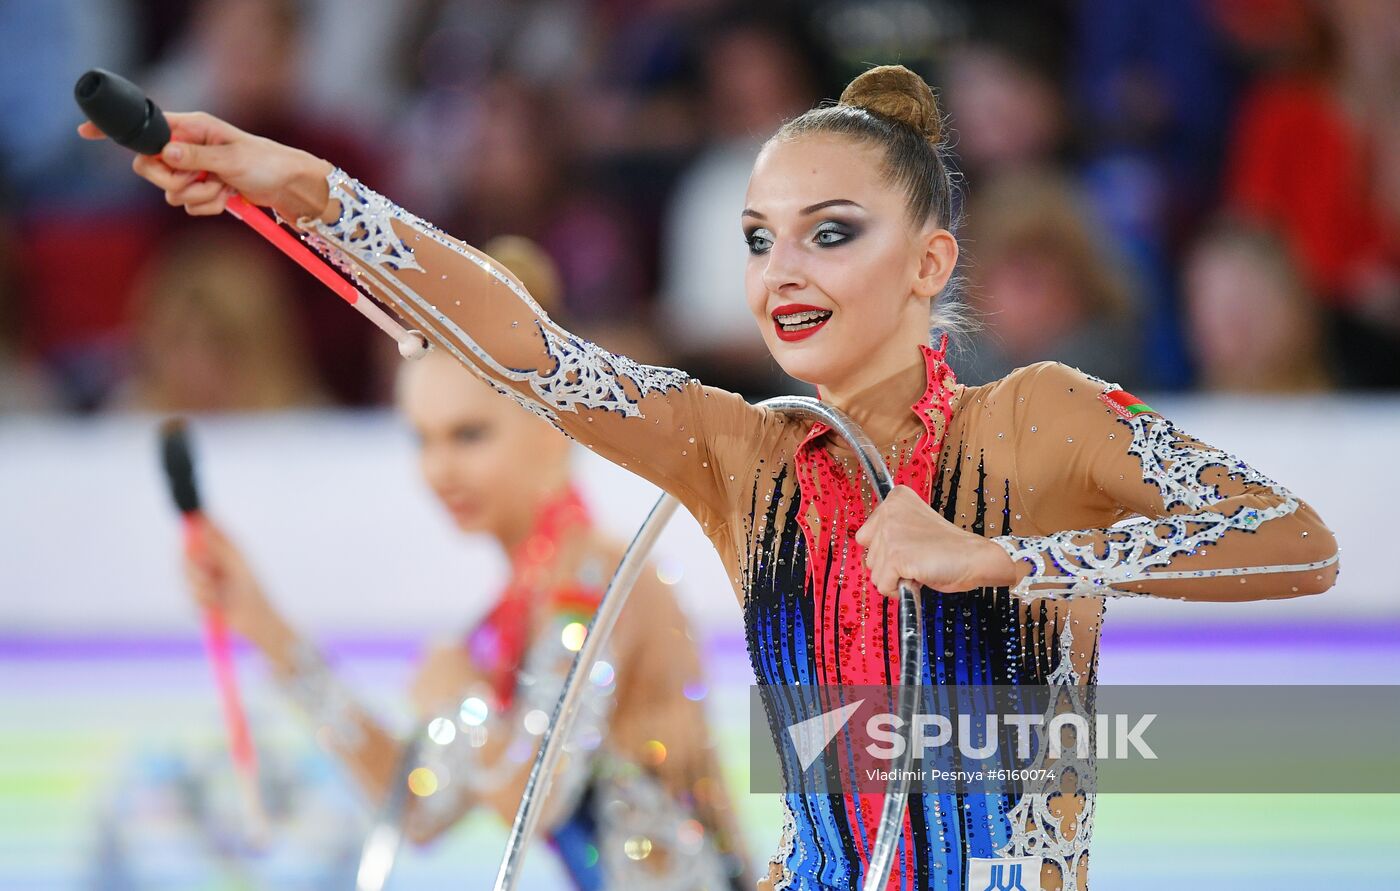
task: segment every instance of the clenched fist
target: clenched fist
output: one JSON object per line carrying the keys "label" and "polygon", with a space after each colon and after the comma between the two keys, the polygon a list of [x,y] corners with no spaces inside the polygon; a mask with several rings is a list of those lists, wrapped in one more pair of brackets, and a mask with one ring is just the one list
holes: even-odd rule
{"label": "clenched fist", "polygon": [[[326,178],[333,168],[331,164],[306,152],[243,131],[205,112],[166,113],[172,137],[159,156],[136,155],[132,163],[133,171],[165,191],[166,203],[183,208],[192,216],[221,214],[233,193],[239,193],[252,204],[274,208],[283,218],[294,221],[303,217],[322,217],[328,212],[329,194]],[[92,122],[84,122],[77,130],[82,137],[93,140],[106,138]]]}
{"label": "clenched fist", "polygon": [[945,519],[908,486],[895,487],[884,501],[876,507],[854,538],[865,550],[865,562],[874,585],[885,596],[898,597],[898,581],[903,578],[942,592],[959,592],[982,587],[996,587],[1014,584],[1018,575],[1017,568],[1005,551],[994,542],[962,529]]}

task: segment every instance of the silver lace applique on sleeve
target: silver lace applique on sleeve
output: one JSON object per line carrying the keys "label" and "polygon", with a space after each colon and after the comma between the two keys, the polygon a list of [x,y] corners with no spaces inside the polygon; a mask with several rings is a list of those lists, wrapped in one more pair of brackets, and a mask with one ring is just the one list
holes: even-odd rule
{"label": "silver lace applique on sleeve", "polygon": [[366,739],[360,722],[363,714],[358,704],[332,671],[315,647],[304,641],[299,641],[294,648],[290,672],[281,677],[281,684],[287,695],[317,727],[319,736],[325,734],[324,742],[343,749],[357,749]]}
{"label": "silver lace applique on sleeve", "polygon": [[[629,380],[641,397],[654,392],[680,389],[693,380],[681,370],[641,364],[557,329],[540,306],[514,280],[488,258],[467,250],[429,223],[398,206],[337,168],[327,176],[331,197],[340,200],[342,213],[334,223],[305,218],[296,222],[308,244],[360,282],[373,281],[415,328],[438,335],[452,354],[500,392],[559,427],[558,413],[600,408],[630,417],[642,417],[638,401],[627,394],[623,383]],[[402,241],[391,224],[395,220],[415,233],[415,239],[430,239],[479,267],[534,314],[547,358],[540,368],[511,368],[496,360],[472,335],[401,279],[403,270],[423,271],[411,247]],[[526,383],[535,398],[525,396],[504,382]]]}
{"label": "silver lace applique on sleeve", "polygon": [[[1163,516],[1132,519],[1106,529],[1092,542],[1075,542],[1084,532],[1076,529],[1033,538],[1011,535],[992,538],[1015,561],[1030,564],[1030,573],[1011,589],[1015,595],[1034,597],[1069,597],[1079,595],[1136,595],[1110,586],[1127,583],[1291,572],[1320,569],[1337,561],[1337,555],[1311,563],[1228,567],[1175,571],[1168,568],[1176,558],[1200,553],[1232,531],[1253,532],[1269,521],[1294,513],[1300,504],[1294,495],[1228,452],[1203,445],[1181,434],[1171,422],[1154,413],[1144,413],[1123,421],[1131,430],[1132,441],[1127,451],[1139,459],[1144,480],[1158,487],[1167,514]],[[1231,476],[1272,491],[1280,502],[1264,509],[1242,505],[1230,512],[1213,509],[1226,499],[1215,486],[1201,480],[1207,468],[1224,468]]]}

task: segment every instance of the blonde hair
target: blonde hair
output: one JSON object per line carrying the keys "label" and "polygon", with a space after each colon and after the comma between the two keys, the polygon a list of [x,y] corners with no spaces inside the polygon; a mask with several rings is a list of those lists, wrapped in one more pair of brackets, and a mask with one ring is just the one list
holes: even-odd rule
{"label": "blonde hair", "polygon": [[[139,408],[174,411],[283,409],[322,402],[321,393],[300,342],[297,320],[289,310],[291,296],[275,255],[240,238],[200,234],[179,239],[146,271],[138,288],[136,327],[136,363],[133,398]],[[231,373],[215,400],[189,405],[200,397],[185,390],[164,358],[194,342]]]}

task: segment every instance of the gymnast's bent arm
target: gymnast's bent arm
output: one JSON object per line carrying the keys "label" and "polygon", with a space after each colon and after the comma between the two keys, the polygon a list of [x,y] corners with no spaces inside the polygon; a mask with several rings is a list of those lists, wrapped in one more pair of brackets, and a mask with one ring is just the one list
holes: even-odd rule
{"label": "gymnast's bent arm", "polygon": [[[397,781],[407,745],[383,726],[351,693],[311,643],[296,633],[269,600],[242,553],[215,524],[206,522],[204,554],[185,563],[192,594],[205,607],[218,609],[234,630],[254,644],[267,659],[284,691],[314,726],[317,741],[345,765],[371,802],[383,802]],[[447,725],[464,726],[463,733],[433,733],[419,745],[416,764],[431,771],[408,799],[404,825],[407,836],[418,844],[428,843],[455,824],[469,810],[483,805],[508,821],[513,817],[528,774],[538,736],[521,725],[522,709],[499,711],[488,707],[489,695],[472,699],[472,681],[487,687],[461,644],[436,650],[420,667],[414,685],[419,714],[441,714]],[[581,765],[567,759],[556,775],[546,825],[561,814],[582,789]],[[597,733],[611,703],[599,702],[583,718],[584,732]],[[480,706],[463,709],[463,700]]]}
{"label": "gymnast's bent arm", "polygon": [[1204,601],[1238,601],[1293,597],[1324,592],[1334,584],[1339,563],[1336,539],[1311,506],[1234,455],[1200,442],[1119,388],[1062,364],[1046,362],[1018,373],[1016,472],[1015,490],[1021,494],[1023,511],[1038,527],[1056,530],[1044,535],[1007,535],[996,539],[1017,565],[1019,578],[1013,590],[1030,598],[1093,595],[1150,595]]}

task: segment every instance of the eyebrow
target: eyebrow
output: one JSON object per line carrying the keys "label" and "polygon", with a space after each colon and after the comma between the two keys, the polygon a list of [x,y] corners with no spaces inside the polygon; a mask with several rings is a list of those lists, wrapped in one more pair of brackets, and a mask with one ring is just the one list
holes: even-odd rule
{"label": "eyebrow", "polygon": [[[849,199],[838,198],[820,202],[801,209],[799,215],[808,215],[832,206],[850,206],[860,209],[865,209],[858,203]],[[740,215],[762,220],[767,218],[762,214],[749,208],[745,208]]]}

